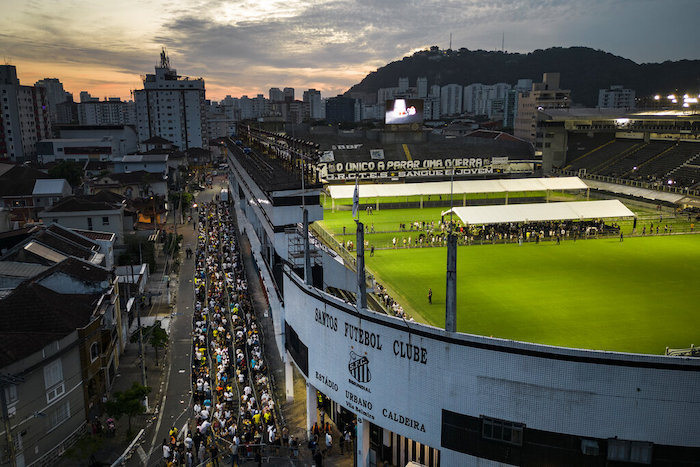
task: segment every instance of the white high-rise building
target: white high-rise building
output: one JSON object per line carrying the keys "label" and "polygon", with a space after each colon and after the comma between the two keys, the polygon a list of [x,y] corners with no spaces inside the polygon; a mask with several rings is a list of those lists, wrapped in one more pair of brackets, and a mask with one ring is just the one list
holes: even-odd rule
{"label": "white high-rise building", "polygon": [[322,107],[321,92],[317,90],[313,89],[309,89],[303,93],[303,100],[308,106],[309,118],[313,120],[318,120],[322,119]]}
{"label": "white high-rise building", "polygon": [[100,101],[94,98],[89,98],[91,99],[77,104],[78,118],[80,125],[113,125],[134,124],[136,119],[132,114],[134,110],[133,102],[126,102],[122,101],[118,98],[110,98],[104,101]]}
{"label": "white high-rise building", "polygon": [[269,100],[272,102],[280,102],[284,101],[284,92],[278,88],[270,88],[269,91]]}
{"label": "white high-rise building", "polygon": [[49,106],[50,117],[52,122],[57,122],[58,113],[56,105],[63,103],[67,100],[67,95],[61,82],[55,78],[46,78],[36,82],[34,86],[46,88],[46,94]]}
{"label": "white high-rise building", "polygon": [[635,91],[630,89],[626,89],[621,85],[613,85],[608,89],[599,89],[598,106],[600,108],[610,108],[631,109],[635,109]]}
{"label": "white high-rise building", "polygon": [[495,114],[502,114],[506,96],[511,87],[508,83],[498,83],[491,85],[486,85],[479,83],[475,83],[464,87],[464,111],[474,115],[486,115],[490,118],[493,118]]}
{"label": "white high-rise building", "polygon": [[441,111],[441,115],[446,116],[458,115],[462,113],[463,86],[456,84],[447,84],[449,85],[442,86],[440,95],[441,97],[441,103],[440,107]]}
{"label": "white high-rise building", "polygon": [[161,56],[160,65],[155,67],[155,74],[147,74],[144,83],[144,89],[133,91],[136,105],[137,127],[140,141],[145,141],[157,135],[170,141],[181,150],[196,147],[204,147],[208,142],[206,123],[205,84],[202,78],[191,79],[187,77],[178,76],[176,70],[170,67],[169,59],[163,49]]}
{"label": "white high-rise building", "polygon": [[409,81],[408,77],[400,77],[398,81],[398,92],[403,93],[407,92],[409,88]]}
{"label": "white high-rise building", "polygon": [[417,80],[417,97],[423,99],[427,98],[428,96],[428,82],[427,77],[418,77]]}
{"label": "white high-rise building", "polygon": [[0,158],[8,158],[13,161],[25,161],[33,159],[36,155],[36,142],[51,137],[51,128],[47,95],[45,87],[35,86],[21,86],[17,77],[16,68],[12,65],[0,65]]}

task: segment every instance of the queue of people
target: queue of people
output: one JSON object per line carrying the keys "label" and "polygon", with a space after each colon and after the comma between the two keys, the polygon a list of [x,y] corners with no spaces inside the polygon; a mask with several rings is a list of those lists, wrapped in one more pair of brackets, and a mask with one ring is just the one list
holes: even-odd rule
{"label": "queue of people", "polygon": [[170,434],[170,442],[163,442],[163,456],[167,463],[175,465],[193,465],[208,461],[217,466],[221,458],[230,456],[233,465],[240,458],[261,456],[260,445],[279,443],[274,401],[263,354],[261,335],[248,293],[247,281],[240,257],[233,217],[225,204],[212,203],[201,207],[197,224],[197,248],[193,255],[195,262],[195,297],[192,338],[192,366],[193,410],[190,431],[178,434],[175,427]]}

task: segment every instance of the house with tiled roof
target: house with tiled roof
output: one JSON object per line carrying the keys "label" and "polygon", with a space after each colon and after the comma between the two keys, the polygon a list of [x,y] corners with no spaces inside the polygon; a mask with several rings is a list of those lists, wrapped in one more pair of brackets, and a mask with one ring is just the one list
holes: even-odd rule
{"label": "house with tiled roof", "polygon": [[122,323],[117,282],[109,270],[76,258],[69,257],[48,268],[32,265],[16,265],[0,261],[0,268],[25,268],[17,274],[37,272],[7,293],[0,295],[0,371],[6,377],[5,395],[11,427],[21,423],[21,429],[14,429],[9,434],[13,441],[15,459],[23,465],[50,465],[80,437],[103,397],[108,394],[119,365],[119,358],[126,336]]}
{"label": "house with tiled roof", "polygon": [[[0,261],[12,261],[38,264],[46,266],[52,266],[68,257],[78,258],[92,264],[103,266],[107,264],[106,256],[102,252],[99,244],[58,225],[53,225],[46,228],[42,226],[36,226],[30,230],[29,236],[9,249],[0,257]],[[110,262],[114,261],[110,257]]]}
{"label": "house with tiled roof", "polygon": [[39,213],[39,218],[46,224],[56,223],[68,228],[84,229],[89,231],[96,230],[115,233],[117,244],[123,244],[125,231],[130,231],[134,230],[133,222],[133,218],[126,214],[127,204],[125,199],[117,194],[118,198],[111,196],[114,194],[97,194],[93,195],[73,196],[64,199]]}
{"label": "house with tiled roof", "polygon": [[22,165],[12,167],[0,176],[0,206],[10,210],[10,222],[18,222],[21,226],[30,221],[36,220],[38,211],[52,204],[59,199],[70,194],[71,190],[66,180],[51,180],[47,173]]}
{"label": "house with tiled roof", "polygon": [[152,173],[141,170],[133,172],[125,173],[112,173],[97,177],[88,182],[88,189],[93,193],[101,190],[105,190],[120,194],[130,199],[155,195],[162,196],[166,196],[168,192],[167,176],[159,173]]}

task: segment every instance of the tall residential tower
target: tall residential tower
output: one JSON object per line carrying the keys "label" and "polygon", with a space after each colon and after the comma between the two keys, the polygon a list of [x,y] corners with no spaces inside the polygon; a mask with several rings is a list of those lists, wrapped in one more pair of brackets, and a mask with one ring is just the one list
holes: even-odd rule
{"label": "tall residential tower", "polygon": [[170,67],[169,59],[163,49],[159,66],[155,66],[155,74],[148,74],[144,80],[144,89],[133,91],[136,105],[137,127],[140,142],[155,136],[159,136],[173,142],[179,149],[183,150],[194,147],[204,147],[208,141],[206,123],[205,84],[202,78],[193,79],[177,75],[176,70]]}

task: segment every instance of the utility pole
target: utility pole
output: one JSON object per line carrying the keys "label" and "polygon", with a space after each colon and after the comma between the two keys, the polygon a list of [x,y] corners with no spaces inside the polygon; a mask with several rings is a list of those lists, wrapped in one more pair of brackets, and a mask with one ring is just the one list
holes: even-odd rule
{"label": "utility pole", "polygon": [[8,447],[8,454],[12,467],[16,467],[16,458],[15,447],[11,432],[11,425],[8,410],[5,389],[7,387],[24,381],[24,378],[9,374],[0,375],[0,402],[4,424],[6,440]]}
{"label": "utility pole", "polygon": [[[143,333],[141,321],[141,315],[140,310],[141,306],[139,302],[136,307],[137,315],[138,337],[139,348],[139,352],[141,359],[141,368],[142,384],[144,387],[147,386],[147,380],[145,366],[145,356],[143,344]],[[148,410],[148,397],[144,395],[144,405],[147,412]],[[131,278],[132,284],[134,280],[133,264],[131,264]],[[134,303],[136,302],[134,299]]]}

